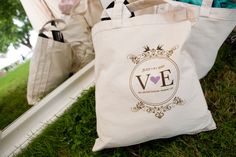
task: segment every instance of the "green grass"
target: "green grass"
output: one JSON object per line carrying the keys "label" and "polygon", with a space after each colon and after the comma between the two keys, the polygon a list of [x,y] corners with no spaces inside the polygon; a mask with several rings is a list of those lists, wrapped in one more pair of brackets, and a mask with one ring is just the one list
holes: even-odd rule
{"label": "green grass", "polygon": [[179,136],[167,139],[156,140],[133,146],[121,148],[109,149],[94,153],[91,150],[97,137],[96,130],[95,103],[95,89],[94,87],[85,92],[72,107],[52,124],[47,127],[31,144],[20,153],[17,157],[89,157],[196,157],[232,157],[236,156],[236,50],[231,50],[231,46],[224,44],[221,48],[215,65],[209,74],[201,81],[209,108],[212,112],[213,116],[218,128],[213,131],[200,133],[200,134],[190,136],[186,135]]}
{"label": "green grass", "polygon": [[15,70],[11,71],[4,76],[0,78],[0,131],[4,128],[25,112],[25,111],[29,109],[30,107],[27,102],[26,97],[26,92],[27,82],[29,70],[29,62],[19,65]]}

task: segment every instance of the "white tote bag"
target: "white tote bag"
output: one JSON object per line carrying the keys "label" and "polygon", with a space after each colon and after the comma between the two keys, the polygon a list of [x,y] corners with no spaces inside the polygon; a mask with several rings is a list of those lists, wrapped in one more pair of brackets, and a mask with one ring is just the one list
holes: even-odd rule
{"label": "white tote bag", "polygon": [[198,17],[197,23],[192,27],[192,30],[188,40],[187,41],[184,46],[184,50],[190,54],[193,59],[196,66],[198,77],[201,78],[207,74],[214,64],[218,51],[220,47],[234,28],[236,25],[236,9],[218,8],[211,8],[213,0],[202,0],[202,6],[198,6],[180,2],[170,1],[170,4],[175,5],[180,5],[187,8],[191,8],[195,13]]}
{"label": "white tote bag", "polygon": [[[214,64],[216,59],[218,50],[232,30],[233,30],[236,24],[236,9],[218,8],[211,8],[213,0],[203,0],[202,6],[193,5],[185,3],[168,0],[169,4],[162,4],[158,6],[155,5],[156,0],[148,1],[150,0],[143,0],[139,1],[136,1],[128,5],[129,10],[136,11],[135,14],[154,14],[152,13],[162,14],[169,11],[173,6],[180,6],[185,7],[189,10],[193,11],[197,18],[196,23],[192,28],[189,38],[184,45],[184,49],[190,54],[194,61],[199,79],[203,78],[210,70]],[[107,16],[110,12],[106,12],[103,16]],[[157,3],[162,3],[162,1],[157,1]]]}
{"label": "white tote bag", "polygon": [[[38,103],[41,99],[49,93],[63,82],[69,77],[71,71],[72,61],[72,53],[70,44],[68,43],[56,41],[49,37],[39,35],[37,41],[36,45],[34,49],[34,53],[31,60],[27,88],[27,99],[29,104],[34,105]],[[48,21],[43,27],[40,31],[40,34],[45,33],[49,33],[53,30],[57,30],[57,28],[53,27],[46,28],[47,25],[53,21],[65,23],[63,22],[65,21],[57,19],[57,20]]]}
{"label": "white tote bag", "polygon": [[97,128],[98,137],[93,148],[93,152],[106,148],[119,147],[132,145],[155,139],[166,138],[182,134],[194,134],[203,131],[211,130],[216,128],[214,121],[208,108],[198,79],[192,59],[187,52],[183,51],[182,47],[191,32],[192,23],[188,19],[188,14],[187,9],[182,9],[158,15],[144,15],[131,18],[125,15],[130,14],[122,0],[117,0],[109,21],[102,21],[95,25],[92,31],[93,42],[96,54],[95,64],[96,86],[96,106]]}

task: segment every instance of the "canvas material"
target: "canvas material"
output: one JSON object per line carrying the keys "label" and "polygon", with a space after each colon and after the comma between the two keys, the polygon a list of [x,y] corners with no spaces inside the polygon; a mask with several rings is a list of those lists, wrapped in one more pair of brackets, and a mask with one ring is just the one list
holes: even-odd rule
{"label": "canvas material", "polygon": [[205,16],[201,14],[201,7],[184,3],[171,1],[170,3],[174,5],[180,5],[184,7],[190,8],[194,9],[195,14],[199,15],[197,23],[193,27],[190,35],[184,46],[184,50],[188,52],[191,56],[196,66],[198,77],[202,78],[207,75],[210,70],[214,64],[217,56],[217,52],[227,37],[231,32],[234,28],[236,24],[236,9],[214,8],[209,8],[209,14]]}
{"label": "canvas material", "polygon": [[[80,4],[78,8],[76,9],[78,12],[81,11],[85,14],[83,15],[91,28],[97,23],[99,22],[103,11],[103,8],[105,8],[114,0],[80,0]],[[145,9],[136,11],[137,16],[138,15],[143,14],[149,12],[151,12],[152,9],[150,8]],[[135,0],[128,0],[130,3],[135,2],[137,1]],[[160,3],[162,3],[162,0],[160,0]],[[142,3],[143,6],[146,3]]]}
{"label": "canvas material", "polygon": [[84,16],[89,26],[92,27],[100,20],[100,17],[103,9],[100,0],[80,0],[80,4],[79,5],[75,10],[78,14],[79,13]]}
{"label": "canvas material", "polygon": [[91,37],[91,29],[86,20],[82,15],[76,13],[75,9],[72,14],[65,19],[66,23],[66,29],[62,30],[62,32],[66,41],[66,42],[70,43],[71,49],[72,49],[73,59],[73,63],[71,72],[74,73],[78,71],[87,64],[94,59],[95,56]]}
{"label": "canvas material", "polygon": [[[218,8],[211,8],[212,1],[204,0],[203,3],[204,5],[208,4],[208,6],[204,7],[173,1],[166,1],[171,4],[162,4],[158,6],[154,6],[139,10],[135,12],[136,15],[151,14],[161,14],[169,11],[170,5],[177,6],[181,6],[193,11],[197,19],[197,23],[192,27],[191,34],[184,47],[187,52],[189,52],[194,61],[199,79],[204,78],[210,70],[214,64],[216,59],[218,50],[232,30],[233,30],[236,24],[236,9]],[[143,1],[147,3],[149,1]]]}
{"label": "canvas material", "polygon": [[[133,0],[129,0],[128,3],[131,3],[126,5],[127,9],[131,12],[135,12],[135,15],[138,15],[152,13],[153,15],[153,9],[149,7],[153,7],[152,6],[161,4],[166,3],[164,0],[154,0],[150,1],[140,0],[137,1]],[[112,8],[108,9],[110,8],[105,7],[107,9],[105,10],[104,10],[101,16],[101,20],[103,18],[110,17],[112,12]],[[128,16],[131,16],[129,15],[131,14],[127,13]],[[104,7],[104,5],[102,6]]]}
{"label": "canvas material", "polygon": [[92,31],[93,42],[96,54],[95,64],[96,88],[96,106],[97,128],[98,137],[93,148],[93,152],[106,148],[119,147],[133,145],[155,139],[166,138],[182,134],[192,134],[204,131],[211,130],[216,128],[215,123],[208,108],[198,79],[192,59],[189,54],[182,50],[182,46],[187,39],[191,31],[192,24],[189,20],[182,18],[175,19],[174,12],[161,15],[146,15],[138,16],[130,19],[124,18],[121,20],[118,19],[124,16],[118,12],[118,14],[113,14],[112,20],[101,22],[95,25]]}
{"label": "canvas material", "polygon": [[65,43],[54,41],[54,40],[41,37],[38,37],[36,45],[34,49],[34,53],[32,58],[31,58],[29,75],[27,89],[27,97],[28,103],[33,105],[37,103],[46,95],[54,89],[69,77],[70,71],[71,70],[72,54],[71,49],[69,43]]}
{"label": "canvas material", "polygon": [[92,42],[91,35],[91,30],[87,22],[83,16],[73,12],[73,15],[68,16],[63,19],[57,19],[58,23],[58,28],[53,26],[49,26],[50,20],[45,24],[41,30],[42,31],[49,36],[51,36],[50,30],[60,30],[64,37],[66,43],[57,42],[52,39],[50,39],[39,37],[34,50],[34,54],[31,60],[27,94],[28,103],[33,105],[38,103],[41,99],[57,87],[68,78],[70,74],[75,73],[95,58]]}

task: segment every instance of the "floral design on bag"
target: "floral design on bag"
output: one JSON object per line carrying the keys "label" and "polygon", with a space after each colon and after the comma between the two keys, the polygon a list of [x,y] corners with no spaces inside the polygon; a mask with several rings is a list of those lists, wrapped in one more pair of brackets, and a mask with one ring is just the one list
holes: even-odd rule
{"label": "floral design on bag", "polygon": [[139,101],[132,109],[133,112],[137,112],[141,110],[151,113],[155,114],[156,117],[161,118],[163,117],[165,112],[170,110],[177,105],[181,105],[185,103],[180,97],[176,96],[177,91],[179,86],[180,72],[177,64],[170,58],[174,52],[178,47],[176,46],[169,50],[164,50],[162,45],[160,45],[155,49],[150,49],[149,46],[144,47],[144,51],[138,55],[129,55],[128,58],[136,65],[130,75],[129,83],[130,89],[133,94]]}

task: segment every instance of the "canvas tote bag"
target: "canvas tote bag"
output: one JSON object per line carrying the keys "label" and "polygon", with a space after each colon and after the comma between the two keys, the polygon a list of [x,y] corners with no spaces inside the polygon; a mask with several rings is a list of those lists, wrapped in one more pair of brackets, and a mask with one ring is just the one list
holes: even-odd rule
{"label": "canvas tote bag", "polygon": [[198,6],[180,2],[173,1],[169,1],[170,4],[175,5],[180,5],[187,8],[191,8],[195,13],[198,17],[197,22],[192,28],[189,38],[184,45],[183,49],[191,55],[196,66],[197,72],[199,78],[203,78],[210,70],[214,64],[215,60],[217,56],[217,53],[220,47],[234,28],[236,25],[236,9],[220,8],[213,8],[212,6],[213,0],[202,0],[202,5]]}
{"label": "canvas tote bag", "polygon": [[[171,1],[172,0],[167,0],[168,3],[156,6],[154,1],[145,0],[141,1],[137,1],[132,3],[127,6],[129,10],[136,11],[134,15],[140,14],[144,14],[163,13],[169,11],[172,5],[180,6],[185,7],[189,10],[192,10],[197,18],[196,23],[192,28],[189,38],[184,45],[184,49],[190,54],[194,61],[199,79],[203,78],[210,70],[214,64],[216,59],[218,50],[228,36],[234,28],[236,24],[236,9],[220,8],[213,8],[212,6],[213,0],[194,1],[196,4],[200,4],[202,6],[193,5],[181,2]],[[105,17],[109,15],[109,10],[102,15]],[[146,4],[147,9],[143,9]]]}
{"label": "canvas tote bag", "polygon": [[153,14],[137,16],[133,18],[129,18],[130,13],[123,3],[123,0],[117,0],[111,15],[111,20],[100,22],[93,27],[92,32],[93,42],[96,55],[95,61],[96,99],[96,107],[97,129],[98,136],[92,151],[96,151],[107,148],[126,146],[132,145],[155,139],[166,138],[182,134],[194,134],[203,131],[211,130],[217,128],[208,109],[195,69],[192,59],[188,53],[182,50],[183,45],[191,32],[192,22],[189,21],[187,8],[182,8],[163,14]]}
{"label": "canvas tote bag", "polygon": [[[38,36],[36,45],[34,49],[34,53],[31,59],[27,88],[27,97],[28,103],[32,105],[36,104],[45,96],[69,77],[71,71],[72,61],[72,53],[71,48],[69,43],[61,42],[53,40],[55,39],[50,38],[46,36]],[[52,22],[56,22],[63,23],[65,21],[57,19],[57,20],[48,21],[39,32],[41,34],[51,33],[51,30],[55,30],[59,32],[58,28],[53,27],[48,25]]]}
{"label": "canvas tote bag", "polygon": [[80,9],[80,4],[78,4],[73,7],[71,11],[70,16],[65,17],[66,27],[66,28],[61,31],[63,34],[66,41],[66,42],[70,43],[73,57],[73,61],[72,70],[70,70],[74,73],[78,71],[87,64],[95,58],[95,55],[92,42],[91,33],[91,29],[88,23]]}

